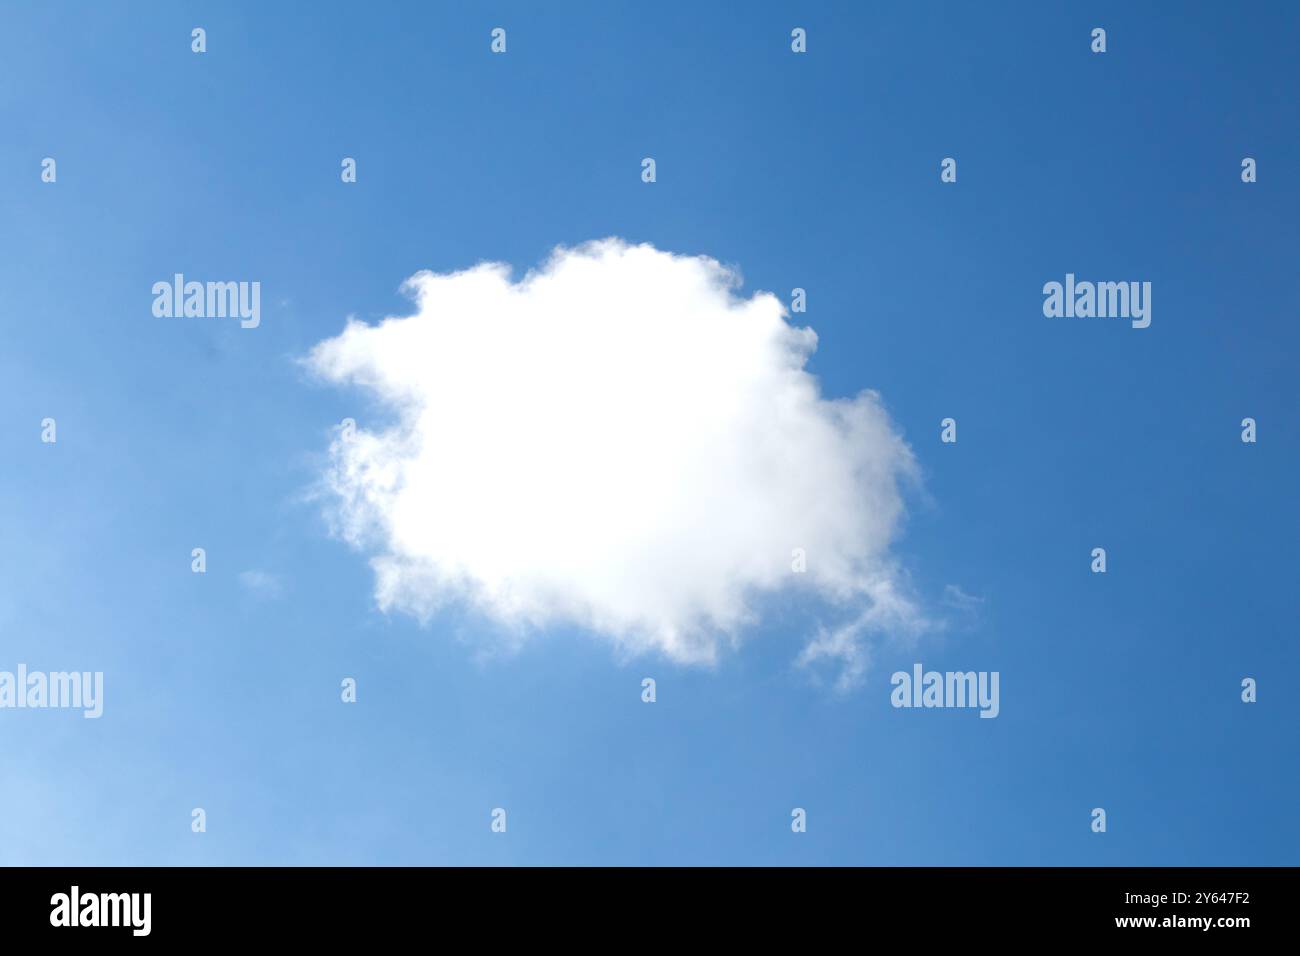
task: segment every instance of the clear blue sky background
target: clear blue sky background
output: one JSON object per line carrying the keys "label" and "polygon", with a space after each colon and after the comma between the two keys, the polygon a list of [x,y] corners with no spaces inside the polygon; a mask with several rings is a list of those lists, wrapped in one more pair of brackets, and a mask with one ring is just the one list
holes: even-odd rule
{"label": "clear blue sky background", "polygon": [[[0,711],[0,863],[1293,864],[1300,862],[1297,680],[1297,224],[1300,220],[1299,7],[1285,4],[1024,3],[1000,4],[647,4],[6,4],[0,24],[0,668],[104,670],[106,716],[91,722],[72,712]],[[413,272],[501,259],[525,270],[558,244],[612,235],[739,265],[748,291],[805,288],[820,347],[811,365],[832,397],[878,388],[925,470],[897,551],[929,608],[950,625],[912,650],[884,650],[860,691],[836,697],[790,666],[815,621],[788,607],[713,671],[618,658],[591,636],[555,630],[510,658],[478,658],[473,615],[445,614],[428,627],[374,610],[366,559],[328,536],[317,506],[303,500],[338,420],[366,415],[361,397],[307,382],[293,360],[345,322],[410,311],[397,286]],[[888,674],[920,660],[928,667],[1001,671],[1001,717],[890,708]],[[150,285],[174,274],[262,281],[262,327],[152,317]],[[1042,317],[1042,284],[1065,275],[1153,282],[1153,326]],[[282,593],[260,596],[239,583],[247,569],[278,576]],[[948,583],[984,600],[973,615],[942,606]],[[360,702],[339,703],[341,677],[358,678]],[[1088,573],[1092,547],[1108,548],[1109,573]],[[358,158],[359,183],[339,183],[341,157]],[[1109,53],[1089,53],[1091,27],[1108,29]],[[493,26],[508,29],[509,53],[488,53]],[[942,417],[959,420],[959,443],[938,442]],[[958,184],[939,183],[942,157],[959,160]],[[190,28],[207,28],[209,53],[190,53]],[[808,29],[808,54],[790,53],[791,27]],[[1241,184],[1241,157],[1258,159],[1259,183]],[[39,442],[43,417],[58,419],[58,445]],[[1259,680],[1259,703],[1239,701],[1242,677]],[[1258,419],[1259,443],[1239,441],[1242,417]],[[508,834],[488,830],[494,806],[509,810]],[[207,809],[208,833],[190,833],[190,808]],[[657,158],[658,183],[640,182],[641,157]],[[189,572],[194,546],[208,549],[207,575]],[[644,675],[658,678],[658,703],[639,700]],[[58,159],[58,183],[39,182],[44,156]],[[808,833],[790,832],[793,806],[808,809]],[[1088,828],[1094,806],[1109,811],[1106,835]]]}

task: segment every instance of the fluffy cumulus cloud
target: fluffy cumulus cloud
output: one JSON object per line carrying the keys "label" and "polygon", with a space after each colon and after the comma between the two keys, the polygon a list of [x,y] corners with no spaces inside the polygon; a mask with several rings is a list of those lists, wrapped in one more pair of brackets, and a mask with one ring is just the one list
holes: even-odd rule
{"label": "fluffy cumulus cloud", "polygon": [[488,263],[450,274],[420,272],[405,283],[416,313],[370,325],[354,321],[312,350],[306,362],[325,381],[362,388],[391,413],[382,427],[341,428],[332,445],[327,484],[338,533],[371,557],[378,605],[426,619],[448,601],[471,606],[521,637],[552,624],[579,625],[632,652],[658,651],[677,661],[709,663],[755,624],[764,598],[791,589],[840,616],[830,631],[809,624],[801,663],[831,662],[846,685],[864,672],[871,634],[913,630],[921,623],[888,551],[904,508],[899,487],[913,472],[913,459],[874,392],[828,401],[804,366],[818,340],[811,329],[792,326],[781,302],[769,293],[740,296],[738,274],[709,258],[684,256],[612,239],[564,249],[516,282],[505,264]]}

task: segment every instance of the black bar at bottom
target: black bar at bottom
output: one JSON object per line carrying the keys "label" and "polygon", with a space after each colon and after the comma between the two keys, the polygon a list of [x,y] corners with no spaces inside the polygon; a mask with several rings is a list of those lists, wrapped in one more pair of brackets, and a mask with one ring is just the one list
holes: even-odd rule
{"label": "black bar at bottom", "polygon": [[1237,940],[1295,937],[1297,878],[1293,868],[935,868],[713,869],[171,868],[0,868],[0,920],[6,940],[70,941],[94,945],[115,940],[212,943],[256,941],[400,943],[427,929],[451,945],[514,940],[531,943],[591,941],[606,946],[660,946],[716,940],[732,949],[744,943],[883,940],[898,932],[920,941],[966,938],[970,943],[1022,939],[1123,938],[1180,943],[1198,938],[1230,945]]}

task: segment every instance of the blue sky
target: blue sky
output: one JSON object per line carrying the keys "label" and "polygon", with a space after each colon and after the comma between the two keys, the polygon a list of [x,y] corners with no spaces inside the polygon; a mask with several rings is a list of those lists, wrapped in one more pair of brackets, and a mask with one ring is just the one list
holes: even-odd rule
{"label": "blue sky", "polygon": [[[105,714],[0,710],[0,862],[24,864],[1295,864],[1297,860],[1297,404],[1300,111],[1293,93],[1300,14],[1292,5],[1132,4],[752,4],[743,17],[722,4],[316,5],[309,14],[271,5],[138,4],[116,11],[92,5],[8,5],[0,32],[0,201],[5,348],[0,351],[0,669],[104,671]],[[829,398],[876,388],[922,470],[892,552],[937,628],[906,647],[883,642],[860,688],[838,695],[791,664],[820,611],[781,600],[713,668],[621,655],[580,627],[547,627],[513,655],[481,653],[482,615],[457,607],[420,622],[377,610],[367,558],[331,535],[311,489],[339,420],[374,412],[363,394],[314,382],[297,361],[346,322],[412,312],[398,286],[418,270],[452,271],[493,259],[527,271],[557,246],[609,236],[736,265],[748,294],[804,287],[819,346],[809,365]],[[150,286],[175,274],[262,282],[262,325],[153,317]],[[931,669],[1000,671],[1001,714],[890,708],[889,674],[919,661]],[[1043,317],[1041,287],[1065,276],[1153,283],[1153,324]],[[973,613],[944,605],[947,585],[980,599]],[[240,582],[249,570],[275,578],[274,594]],[[358,704],[339,703],[341,677],[358,679]],[[358,183],[340,183],[340,157],[358,158]],[[940,159],[958,159],[958,183],[939,182]],[[489,831],[491,808],[508,808],[508,833]],[[506,55],[488,52],[494,26],[509,31]],[[939,421],[957,418],[959,442],[939,442]],[[792,27],[808,29],[808,53],[790,53]],[[192,27],[207,28],[208,53],[190,52]],[[1245,676],[1259,680],[1259,703],[1240,702]],[[1107,574],[1088,572],[1095,546],[1107,548]],[[807,809],[808,832],[791,833],[790,808]],[[641,677],[659,681],[655,705],[641,703]],[[1239,441],[1244,416],[1258,420],[1258,443]],[[1094,26],[1107,28],[1108,52],[1089,52]],[[40,443],[44,417],[58,419],[58,443]],[[1240,182],[1244,156],[1257,158],[1259,182]],[[1089,831],[1091,808],[1107,809],[1107,833]],[[207,810],[207,833],[190,832],[192,807]],[[189,571],[195,546],[207,549],[207,574]],[[657,159],[657,183],[640,181],[643,156]],[[45,156],[57,158],[57,183],[39,180]]]}

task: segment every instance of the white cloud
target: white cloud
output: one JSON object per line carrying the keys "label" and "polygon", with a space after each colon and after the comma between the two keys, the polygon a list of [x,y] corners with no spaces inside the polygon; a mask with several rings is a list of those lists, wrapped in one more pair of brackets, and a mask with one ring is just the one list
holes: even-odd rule
{"label": "white cloud", "polygon": [[239,579],[242,585],[256,596],[263,598],[278,598],[282,592],[281,580],[277,576],[261,570],[253,569],[240,572]]}
{"label": "white cloud", "polygon": [[[788,325],[783,304],[769,293],[738,297],[739,276],[711,259],[676,255],[611,239],[556,251],[544,265],[513,283],[508,265],[488,263],[454,274],[418,273],[405,284],[418,312],[370,326],[356,321],[312,350],[306,364],[328,382],[361,386],[395,414],[393,424],[336,436],[327,481],[339,534],[372,557],[377,604],[425,619],[449,600],[468,604],[520,635],[551,624],[578,624],[633,652],[657,650],[680,662],[710,662],[756,620],[758,598],[799,588],[840,609],[851,622],[814,638],[799,660],[807,664],[827,659],[843,664],[842,683],[855,681],[867,664],[863,642],[872,631],[914,629],[921,622],[888,553],[903,507],[898,485],[914,472],[913,459],[873,391],[849,400],[825,400],[804,365],[818,342],[813,330]],[[807,572],[792,573],[792,551],[806,551]]]}
{"label": "white cloud", "polygon": [[947,606],[963,612],[972,613],[976,612],[985,602],[985,598],[968,594],[961,589],[959,585],[947,584],[943,592],[942,603]]}

